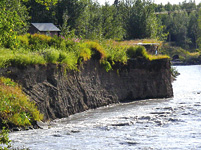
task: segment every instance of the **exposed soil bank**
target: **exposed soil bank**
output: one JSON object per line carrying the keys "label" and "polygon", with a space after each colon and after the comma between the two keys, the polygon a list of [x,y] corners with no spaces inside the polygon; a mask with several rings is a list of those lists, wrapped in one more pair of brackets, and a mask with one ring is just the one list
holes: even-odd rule
{"label": "exposed soil bank", "polygon": [[42,65],[29,66],[21,68],[19,67],[12,67],[0,71],[6,76],[12,79],[22,85],[24,92],[29,95],[30,99],[36,102],[39,109],[44,115],[44,120],[54,119],[58,118],[67,117],[72,114],[114,103],[150,98],[165,98],[174,96],[171,83],[170,60],[165,59],[150,61],[140,59],[136,60],[130,60],[127,65],[116,65],[112,71],[106,72],[104,68],[100,65],[99,60],[91,59],[78,68],[81,71],[63,71],[62,67],[54,64]]}

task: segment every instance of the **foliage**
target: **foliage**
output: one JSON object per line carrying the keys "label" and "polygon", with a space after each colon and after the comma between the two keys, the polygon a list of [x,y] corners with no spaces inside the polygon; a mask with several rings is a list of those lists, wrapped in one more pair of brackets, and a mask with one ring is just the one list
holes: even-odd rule
{"label": "foliage", "polygon": [[1,120],[3,124],[9,124],[11,123],[20,126],[24,126],[31,125],[31,123],[35,120],[41,120],[42,118],[42,116],[37,109],[37,108],[34,103],[29,100],[27,96],[25,96],[20,87],[15,83],[9,79],[8,78],[0,77],[0,120]]}
{"label": "foliage", "polygon": [[96,42],[87,42],[87,44],[90,50],[91,48],[93,55],[96,55],[94,56],[100,59],[103,59],[107,57],[106,51],[105,50],[101,45]]}
{"label": "foliage", "polygon": [[39,50],[44,48],[48,48],[52,38],[49,36],[47,36],[43,34],[32,34],[34,35],[30,35],[29,38],[29,44],[31,48],[32,51]]}
{"label": "foliage", "polygon": [[133,46],[129,48],[128,47],[127,54],[129,58],[143,58],[148,59],[149,57],[146,50],[143,46],[139,46],[133,47]]}
{"label": "foliage", "polygon": [[180,74],[176,68],[175,67],[171,67],[171,71],[170,69],[172,75],[174,79],[178,76],[180,75]]}
{"label": "foliage", "polygon": [[201,46],[201,8],[199,9],[198,18],[198,35],[197,42],[200,48]]}
{"label": "foliage", "polygon": [[51,63],[55,63],[59,60],[60,54],[58,50],[53,49],[49,49],[45,51],[44,54],[44,58],[47,62]]}
{"label": "foliage", "polygon": [[1,50],[0,48],[0,68],[3,68],[11,66],[24,66],[38,64],[45,64],[46,62],[43,56],[38,53],[24,52],[23,51],[15,52],[11,50],[2,48]]}
{"label": "foliage", "polygon": [[110,41],[109,42],[104,44],[104,47],[106,51],[108,56],[107,55],[107,59],[111,62],[113,63],[111,64],[115,64],[115,62],[119,62],[123,64],[126,64],[127,62],[128,57],[127,56],[126,52],[128,47],[128,43],[125,45],[121,45],[122,41],[121,43],[119,42],[117,43],[113,41],[114,42]]}
{"label": "foliage", "polygon": [[103,60],[102,59],[101,64],[105,69],[107,72],[113,69],[112,68],[112,67],[109,61],[105,60]]}
{"label": "foliage", "polygon": [[0,133],[0,144],[3,144],[7,146],[5,147],[0,147],[0,150],[9,150],[7,149],[11,147],[10,143],[11,141],[10,142],[8,135],[9,130],[7,130],[4,126],[2,130]]}
{"label": "foliage", "polygon": [[66,53],[65,57],[61,62],[62,64],[66,64],[68,66],[65,68],[72,70],[77,70],[78,57],[74,54],[76,53],[70,52],[68,53]]}
{"label": "foliage", "polygon": [[169,59],[171,58],[167,55],[148,55],[150,61],[154,60],[163,59]]}
{"label": "foliage", "polygon": [[13,49],[19,46],[18,44],[19,44],[17,37],[16,39],[17,34],[25,32],[27,29],[27,20],[29,19],[27,9],[24,5],[22,5],[20,1],[16,0],[9,1],[5,0],[1,0],[0,7],[0,45],[4,46],[5,47]]}

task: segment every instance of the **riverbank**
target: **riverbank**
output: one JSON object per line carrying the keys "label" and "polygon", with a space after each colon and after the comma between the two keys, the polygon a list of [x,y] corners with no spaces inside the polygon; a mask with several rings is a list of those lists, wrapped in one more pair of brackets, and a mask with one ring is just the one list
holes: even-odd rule
{"label": "riverbank", "polygon": [[32,65],[21,67],[11,67],[1,70],[3,75],[12,79],[21,85],[25,94],[28,95],[31,100],[36,102],[36,104],[41,113],[44,114],[44,121],[60,118],[67,117],[73,114],[85,111],[86,110],[108,105],[114,103],[138,100],[140,99],[161,98],[173,97],[173,92],[171,82],[170,63],[169,59],[160,59],[151,61],[144,59],[134,59],[128,61],[127,65],[118,64],[114,65],[112,70],[108,72],[105,69],[95,57],[90,59],[79,66],[79,71],[69,70],[65,71],[62,65],[51,64],[43,65]]}
{"label": "riverbank", "polygon": [[67,118],[59,119],[50,122],[50,128],[17,132],[10,133],[9,137],[12,141],[12,146],[37,150],[46,149],[54,149],[61,150],[65,149],[72,150],[76,148],[77,150],[90,149],[88,150],[97,149],[111,150],[140,149],[167,149],[171,150],[180,149],[201,149],[201,142],[200,144],[201,133],[200,128],[201,124],[200,120],[201,116],[201,101],[199,91],[200,93],[201,82],[199,82],[201,76],[200,72],[201,66],[179,66],[175,68],[182,74],[173,83],[174,94],[173,98],[136,101],[129,103],[122,103],[87,111],[73,115]]}

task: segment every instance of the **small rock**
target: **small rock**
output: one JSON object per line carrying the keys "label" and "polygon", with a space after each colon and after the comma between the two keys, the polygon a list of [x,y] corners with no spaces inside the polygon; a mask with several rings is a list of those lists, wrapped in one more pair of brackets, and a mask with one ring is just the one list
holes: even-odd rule
{"label": "small rock", "polygon": [[119,123],[115,124],[110,124],[113,126],[129,126],[131,124],[129,123]]}
{"label": "small rock", "polygon": [[69,132],[74,133],[79,133],[81,131],[77,130],[72,130]]}
{"label": "small rock", "polygon": [[17,127],[15,127],[11,129],[13,130],[11,131],[21,131],[21,129]]}

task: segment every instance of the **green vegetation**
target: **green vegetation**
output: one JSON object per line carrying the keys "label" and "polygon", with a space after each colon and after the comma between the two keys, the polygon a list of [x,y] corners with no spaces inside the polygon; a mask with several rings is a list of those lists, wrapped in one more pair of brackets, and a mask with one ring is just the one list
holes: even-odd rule
{"label": "green vegetation", "polygon": [[36,120],[41,120],[42,118],[42,116],[37,109],[34,103],[29,100],[28,98],[22,91],[18,84],[12,81],[8,78],[0,77],[0,118],[1,124],[3,124],[6,126],[10,124],[13,124],[19,126],[24,126],[31,125],[32,122]]}
{"label": "green vegetation", "polygon": [[128,57],[131,58],[143,58],[148,59],[149,57],[146,50],[143,46],[138,46],[140,47],[132,47],[128,48],[127,53]]}
{"label": "green vegetation", "polygon": [[201,51],[198,49],[192,51],[191,49],[191,52],[180,47],[173,45],[175,46],[171,46],[171,44],[170,43],[166,43],[164,44],[163,45],[161,49],[161,53],[169,56],[175,61],[179,61],[184,64],[200,64],[201,62]]}
{"label": "green vegetation", "polygon": [[0,130],[0,144],[3,144],[7,147],[0,147],[0,150],[9,150],[7,149],[11,147],[10,142],[11,142],[8,137],[8,134],[9,130],[7,130],[4,126],[1,132]]}
{"label": "green vegetation", "polygon": [[[83,62],[88,60],[92,57],[99,59],[101,64],[105,67],[107,71],[111,70],[113,65],[116,63],[126,64],[128,59],[141,57],[141,58],[153,60],[153,56],[149,55],[144,47],[140,46],[129,46],[130,41],[126,42],[127,41],[120,42],[116,42],[112,40],[102,40],[99,44],[97,41],[93,41],[76,39],[67,39],[63,36],[57,37],[58,36],[53,37],[39,34],[30,35],[30,34],[23,35],[17,36],[21,48],[17,48],[13,50],[12,49],[0,48],[0,68],[3,68],[11,66],[24,66],[31,65],[52,63],[55,64],[62,64],[68,69],[73,70],[77,70],[77,66]],[[154,56],[155,59],[161,59],[161,56]]]}

